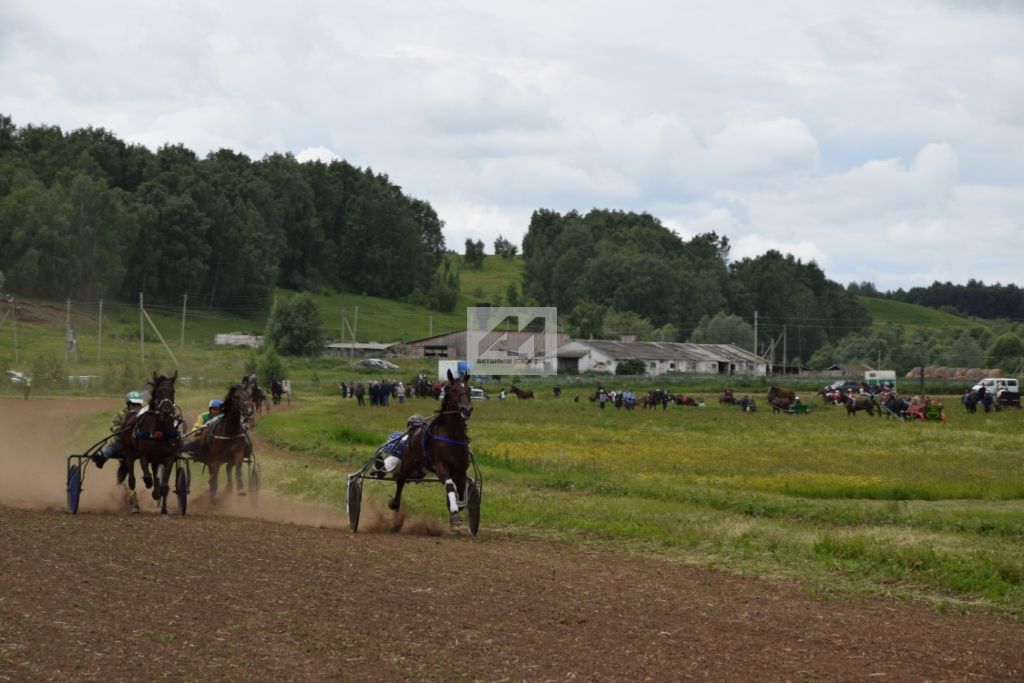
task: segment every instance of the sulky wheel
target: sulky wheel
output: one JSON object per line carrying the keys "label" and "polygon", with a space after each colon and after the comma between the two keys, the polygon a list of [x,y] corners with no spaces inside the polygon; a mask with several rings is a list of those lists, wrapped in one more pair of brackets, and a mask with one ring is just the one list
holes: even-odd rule
{"label": "sulky wheel", "polygon": [[258,465],[254,463],[250,468],[249,471],[248,489],[250,504],[255,507],[258,503],[260,484],[260,477]]}
{"label": "sulky wheel", "polygon": [[79,505],[82,488],[82,481],[80,465],[69,465],[67,475],[67,504],[69,512],[73,514],[77,513]]}
{"label": "sulky wheel", "polygon": [[190,474],[188,468],[178,465],[176,469],[175,491],[179,512],[183,517],[187,511],[188,496],[190,484]]}
{"label": "sulky wheel", "polygon": [[358,478],[354,478],[349,481],[346,496],[346,507],[350,523],[350,527],[353,532],[357,532],[359,521],[361,508],[362,480]]}
{"label": "sulky wheel", "polygon": [[471,535],[476,536],[479,529],[482,493],[479,485],[475,481],[469,480],[467,495],[468,528]]}

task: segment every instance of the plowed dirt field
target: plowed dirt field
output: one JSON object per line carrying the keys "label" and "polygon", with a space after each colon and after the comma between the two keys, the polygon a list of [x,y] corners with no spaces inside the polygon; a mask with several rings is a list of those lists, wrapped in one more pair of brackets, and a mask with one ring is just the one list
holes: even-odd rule
{"label": "plowed dirt field", "polygon": [[314,515],[280,515],[292,523],[228,516],[197,503],[187,516],[125,515],[112,488],[113,468],[89,471],[80,515],[63,513],[64,457],[75,418],[100,409],[116,410],[116,402],[1,400],[0,405],[0,681],[65,680],[422,680],[549,681],[572,680],[1020,680],[1024,675],[1024,627],[1009,618],[981,614],[943,615],[921,604],[872,599],[820,600],[799,584],[740,577],[662,560],[625,557],[582,544],[550,543],[487,530],[477,538],[379,532],[352,534],[345,528],[341,508]]}

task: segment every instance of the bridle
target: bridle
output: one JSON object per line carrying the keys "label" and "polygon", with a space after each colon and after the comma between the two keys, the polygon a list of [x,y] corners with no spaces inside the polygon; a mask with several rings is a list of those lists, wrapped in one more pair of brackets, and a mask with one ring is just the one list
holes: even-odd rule
{"label": "bridle", "polygon": [[[457,393],[453,391],[456,383],[449,382],[448,389],[445,395],[445,405],[443,405],[439,415],[457,415],[465,421],[469,420],[471,416],[473,408],[471,402],[468,386],[460,380],[456,382],[459,388]],[[465,404],[460,400],[463,396],[465,399]],[[449,403],[454,404],[454,407],[448,407]]]}

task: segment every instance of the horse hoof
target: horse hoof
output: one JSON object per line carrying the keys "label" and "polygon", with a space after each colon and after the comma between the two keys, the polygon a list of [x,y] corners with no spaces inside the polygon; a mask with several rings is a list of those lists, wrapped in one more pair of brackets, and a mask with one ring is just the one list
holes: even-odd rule
{"label": "horse hoof", "polygon": [[130,509],[130,514],[131,514],[135,515],[140,514],[140,508],[137,506],[132,506]]}
{"label": "horse hoof", "polygon": [[151,495],[153,500],[156,501],[160,500],[161,496],[161,495],[160,491],[155,488],[152,489]]}
{"label": "horse hoof", "polygon": [[153,487],[153,485],[154,481],[152,477],[143,477],[143,481],[146,488],[148,489]]}
{"label": "horse hoof", "polygon": [[238,496],[246,496],[247,494],[245,491],[239,490],[237,493]]}
{"label": "horse hoof", "polygon": [[393,499],[391,499],[388,504],[389,509],[394,510],[392,511],[397,511],[399,507],[399,503],[397,502]]}

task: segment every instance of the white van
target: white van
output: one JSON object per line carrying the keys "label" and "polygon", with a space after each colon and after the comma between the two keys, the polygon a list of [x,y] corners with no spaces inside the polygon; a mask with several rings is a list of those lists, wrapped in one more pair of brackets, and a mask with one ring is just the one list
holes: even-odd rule
{"label": "white van", "polygon": [[896,391],[896,375],[895,371],[889,370],[870,370],[865,372],[865,384],[870,387],[888,387]]}
{"label": "white van", "polygon": [[983,387],[994,397],[998,405],[1012,405],[1020,408],[1020,393],[1019,380],[1016,378],[984,378],[972,387],[972,391],[978,391]]}

